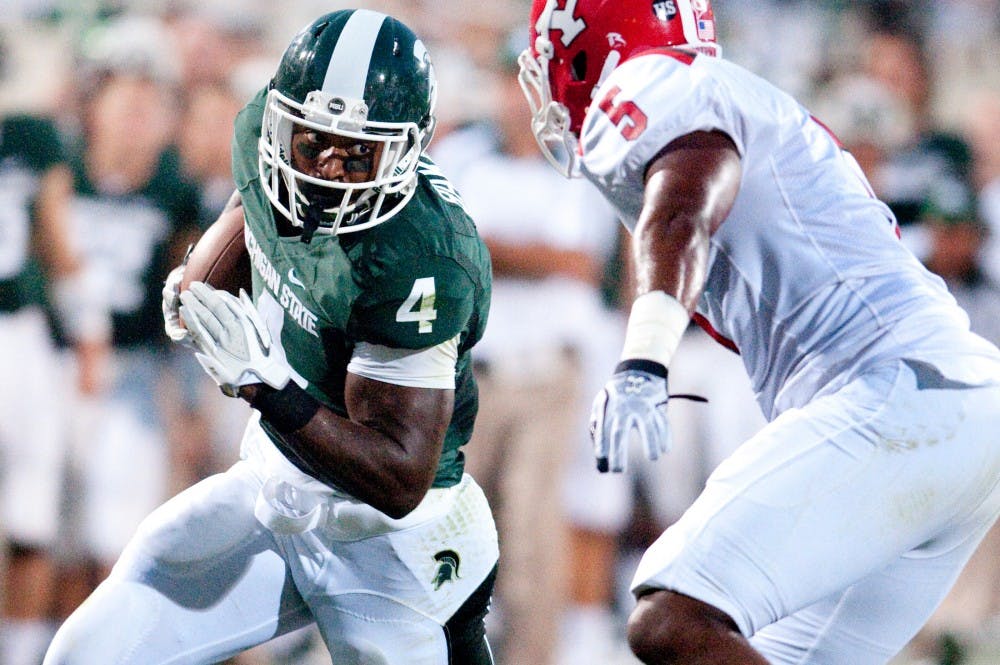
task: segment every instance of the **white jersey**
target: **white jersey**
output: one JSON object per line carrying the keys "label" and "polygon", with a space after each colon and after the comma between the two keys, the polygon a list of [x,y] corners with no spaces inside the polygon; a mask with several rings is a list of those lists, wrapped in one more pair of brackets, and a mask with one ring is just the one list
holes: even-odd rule
{"label": "white jersey", "polygon": [[928,272],[898,240],[898,227],[888,207],[876,199],[855,161],[824,126],[791,97],[742,68],[724,60],[663,49],[641,55],[617,67],[600,87],[581,131],[582,170],[616,208],[624,224],[633,231],[642,208],[645,168],[667,143],[693,131],[720,130],[730,136],[741,154],[742,184],[731,212],[711,241],[708,276],[695,318],[739,349],[764,413],[770,418],[844,385],[851,377],[877,363],[902,356],[930,361],[947,370],[943,357],[955,352],[956,339],[968,339],[969,353],[995,353],[991,346],[967,333],[968,320],[939,279]]}

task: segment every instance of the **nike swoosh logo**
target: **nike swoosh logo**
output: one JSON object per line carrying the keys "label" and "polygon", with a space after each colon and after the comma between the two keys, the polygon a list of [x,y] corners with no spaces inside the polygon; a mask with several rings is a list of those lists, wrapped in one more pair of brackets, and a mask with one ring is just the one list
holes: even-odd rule
{"label": "nike swoosh logo", "polygon": [[295,276],[294,272],[294,268],[290,268],[288,272],[288,281],[295,285],[299,286],[301,288],[305,288],[305,284],[299,279]]}

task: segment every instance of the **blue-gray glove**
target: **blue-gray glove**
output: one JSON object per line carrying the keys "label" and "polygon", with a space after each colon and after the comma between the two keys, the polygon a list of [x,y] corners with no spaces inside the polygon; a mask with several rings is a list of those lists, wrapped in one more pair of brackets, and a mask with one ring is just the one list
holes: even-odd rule
{"label": "blue-gray glove", "polygon": [[632,431],[635,430],[649,459],[655,460],[669,451],[671,444],[666,408],[669,398],[667,387],[667,370],[662,364],[647,360],[626,360],[618,364],[614,374],[593,402],[590,423],[598,471],[623,472],[627,466],[628,449]]}
{"label": "blue-gray glove", "polygon": [[648,360],[632,359],[619,362],[614,374],[593,402],[590,425],[598,471],[623,472],[627,467],[628,448],[633,429],[643,444],[647,457],[654,461],[671,449],[671,438],[666,409],[669,398],[681,398],[699,402],[708,402],[704,397],[686,394],[669,395],[667,387],[667,369],[660,363]]}

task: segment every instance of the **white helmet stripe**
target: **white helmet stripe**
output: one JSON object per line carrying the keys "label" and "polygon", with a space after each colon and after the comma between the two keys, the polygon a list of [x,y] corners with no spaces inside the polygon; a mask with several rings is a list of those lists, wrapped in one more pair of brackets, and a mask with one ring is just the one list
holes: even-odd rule
{"label": "white helmet stripe", "polygon": [[678,9],[682,23],[683,34],[687,43],[691,44],[695,44],[701,41],[698,36],[694,13],[690,0],[677,0]]}
{"label": "white helmet stripe", "polygon": [[387,15],[369,10],[358,9],[349,17],[338,40],[328,65],[322,89],[325,93],[358,99],[364,99],[364,91],[374,45]]}

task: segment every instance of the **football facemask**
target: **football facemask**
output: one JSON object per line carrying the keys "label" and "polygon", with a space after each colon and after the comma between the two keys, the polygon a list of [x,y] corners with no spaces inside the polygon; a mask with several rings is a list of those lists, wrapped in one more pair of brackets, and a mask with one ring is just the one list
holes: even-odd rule
{"label": "football facemask", "polygon": [[[386,221],[404,207],[416,190],[418,159],[433,135],[436,86],[434,72],[426,48],[410,29],[395,19],[373,10],[340,10],[320,17],[301,30],[287,47],[267,94],[259,143],[259,170],[264,190],[277,211],[294,226],[303,228],[303,240],[308,240],[313,233],[334,234],[359,231]],[[293,137],[311,132],[321,145],[342,147],[357,143],[373,148],[367,155],[337,155],[347,175],[342,177],[304,165],[293,151]]]}
{"label": "football facemask", "polygon": [[[416,185],[415,172],[421,150],[421,132],[415,123],[367,122],[367,108],[363,100],[347,100],[316,91],[309,94],[304,104],[298,104],[273,88],[268,94],[259,151],[260,169],[264,189],[271,203],[295,226],[325,234],[347,233],[362,230],[383,222],[399,211],[413,195]],[[337,180],[326,179],[302,167],[301,160],[294,159],[293,137],[310,132],[342,139],[342,144],[363,143],[373,148],[368,155],[339,154],[345,177]],[[331,107],[342,110],[337,115],[327,110]]]}

